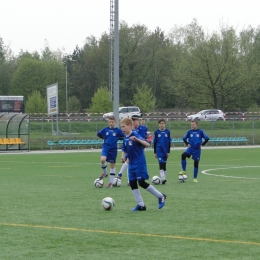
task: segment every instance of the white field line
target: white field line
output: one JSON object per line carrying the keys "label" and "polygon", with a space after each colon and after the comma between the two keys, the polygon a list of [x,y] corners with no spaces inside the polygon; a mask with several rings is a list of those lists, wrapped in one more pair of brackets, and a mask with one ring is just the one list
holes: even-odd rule
{"label": "white field line", "polygon": [[260,178],[243,177],[235,176],[231,176],[220,174],[216,174],[208,173],[212,171],[222,170],[235,169],[252,168],[259,168],[260,166],[237,166],[235,167],[219,168],[215,168],[211,169],[203,170],[201,173],[206,175],[220,177],[228,178],[243,179],[248,179],[259,180]]}

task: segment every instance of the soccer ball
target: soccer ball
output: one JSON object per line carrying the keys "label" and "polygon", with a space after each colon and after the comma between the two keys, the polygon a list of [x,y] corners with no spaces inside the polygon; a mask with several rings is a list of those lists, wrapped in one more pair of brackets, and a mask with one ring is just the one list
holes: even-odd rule
{"label": "soccer ball", "polygon": [[113,179],[112,185],[115,187],[120,187],[121,185],[121,179],[116,177],[116,178]]}
{"label": "soccer ball", "polygon": [[161,182],[161,181],[160,177],[156,176],[153,176],[152,179],[152,183],[156,185],[160,184]]}
{"label": "soccer ball", "polygon": [[180,182],[185,182],[187,179],[187,175],[183,174],[179,174],[179,178],[178,176]]}
{"label": "soccer ball", "polygon": [[102,205],[103,209],[108,210],[112,210],[115,205],[115,203],[114,199],[110,197],[107,197],[102,200]]}
{"label": "soccer ball", "polygon": [[104,182],[101,178],[101,181],[99,178],[95,180],[94,183],[95,187],[98,188],[102,188],[104,184]]}

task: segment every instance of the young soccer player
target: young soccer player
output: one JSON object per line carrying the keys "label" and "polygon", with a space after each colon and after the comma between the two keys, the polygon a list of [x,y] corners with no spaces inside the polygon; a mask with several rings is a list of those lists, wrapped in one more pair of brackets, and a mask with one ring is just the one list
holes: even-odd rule
{"label": "young soccer player", "polygon": [[138,128],[139,129],[138,133],[144,138],[147,139],[148,135],[148,129],[146,125],[145,126],[145,122],[146,124],[145,119],[142,118],[141,121],[141,123]]}
{"label": "young soccer player", "polygon": [[166,129],[166,121],[163,119],[158,120],[159,129],[154,132],[154,141],[153,139],[154,147],[154,154],[155,158],[157,158],[159,163],[159,167],[160,175],[162,180],[162,184],[165,184],[167,180],[166,179],[166,166],[167,160],[170,155],[171,141],[171,137],[170,130]]}
{"label": "young soccer player", "polygon": [[117,142],[119,139],[123,139],[124,135],[124,134],[121,129],[116,127],[116,120],[114,116],[112,116],[108,118],[108,127],[106,127],[101,130],[97,133],[97,136],[104,140],[104,142],[102,146],[101,159],[100,158],[101,167],[103,171],[102,175],[99,178],[101,179],[108,176],[107,170],[107,166],[106,162],[110,162],[110,180],[107,187],[112,187],[112,183],[116,173],[115,162],[116,164],[117,150]]}
{"label": "young soccer player", "polygon": [[136,131],[132,130],[133,126],[133,121],[129,118],[123,118],[120,123],[123,132],[124,132],[125,136],[123,144],[124,148],[123,149],[123,155],[127,152],[129,163],[128,168],[130,185],[135,199],[137,203],[136,207],[131,210],[134,211],[142,211],[147,210],[143,200],[139,188],[138,190],[138,185],[145,189],[152,194],[158,198],[158,204],[159,202],[158,208],[161,209],[165,204],[166,195],[157,190],[156,188],[146,182],[145,180],[149,179],[147,168],[145,155],[144,151],[144,147],[148,147],[149,143],[142,138]]}
{"label": "young soccer player", "polygon": [[185,174],[186,176],[186,158],[190,158],[191,155],[194,161],[194,165],[193,182],[197,182],[198,171],[198,167],[201,155],[201,147],[205,145],[209,140],[209,138],[207,134],[202,130],[198,128],[198,122],[196,121],[192,121],[191,124],[191,130],[190,130],[184,135],[183,140],[186,145],[188,145],[188,147],[185,151],[181,156],[181,160],[182,170],[179,174]]}
{"label": "young soccer player", "polygon": [[[117,176],[117,178],[120,178],[121,179],[123,174],[125,170],[128,170],[128,166],[129,162],[127,158],[127,154],[125,152],[125,156],[123,156],[121,157],[121,161],[123,164]],[[138,132],[140,135],[139,130],[140,132],[139,118],[137,117],[132,117],[133,125],[133,130]],[[129,185],[129,177],[128,179],[128,187]],[[122,153],[123,151],[123,146],[122,148]],[[127,174],[128,176],[128,173]]]}

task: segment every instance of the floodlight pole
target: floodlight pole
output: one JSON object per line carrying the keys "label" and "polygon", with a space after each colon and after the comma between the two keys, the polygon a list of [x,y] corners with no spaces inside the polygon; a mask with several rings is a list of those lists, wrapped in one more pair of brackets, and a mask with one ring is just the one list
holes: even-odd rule
{"label": "floodlight pole", "polygon": [[114,19],[115,17],[114,24],[114,89],[113,108],[113,112],[117,122],[117,126],[119,123],[119,4],[119,0],[115,0],[115,14]]}
{"label": "floodlight pole", "polygon": [[67,62],[66,65],[66,112],[68,116],[68,96],[67,83]]}

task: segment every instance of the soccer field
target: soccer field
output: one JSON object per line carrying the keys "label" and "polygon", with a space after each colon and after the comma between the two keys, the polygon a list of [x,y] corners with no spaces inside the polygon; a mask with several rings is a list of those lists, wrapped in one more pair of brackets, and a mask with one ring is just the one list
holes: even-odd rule
{"label": "soccer field", "polygon": [[[193,163],[192,159],[187,160],[187,171],[188,179],[186,183],[178,183],[178,173],[181,169],[180,158],[183,150],[173,149],[167,164],[167,185],[156,185],[158,189],[167,195],[165,207],[158,211],[158,199],[141,188],[141,192],[148,210],[141,212],[130,212],[136,204],[125,175],[122,179],[122,186],[114,188],[95,188],[93,182],[101,173],[99,152],[79,152],[47,153],[1,154],[0,177],[0,260],[19,259],[115,259],[150,259],[207,259],[260,259],[260,175],[259,148],[204,149],[202,153],[197,184],[192,182]],[[159,167],[152,150],[145,150],[150,178],[155,175],[159,175]],[[101,205],[102,199],[108,196],[114,198],[116,205],[112,211],[103,211]],[[122,167],[118,161],[117,172]],[[109,178],[104,178],[106,187]]]}

